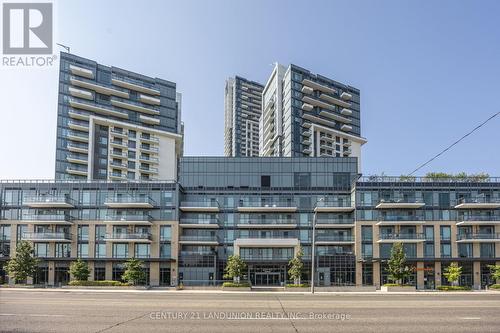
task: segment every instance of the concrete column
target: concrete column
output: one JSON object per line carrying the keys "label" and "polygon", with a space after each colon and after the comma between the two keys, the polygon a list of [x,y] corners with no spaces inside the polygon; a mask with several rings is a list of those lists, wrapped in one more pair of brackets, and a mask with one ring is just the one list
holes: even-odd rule
{"label": "concrete column", "polygon": [[435,261],[435,272],[434,270],[435,278],[435,286],[438,287],[442,285],[441,280],[441,273],[442,275],[441,268],[441,262],[437,261],[436,263]]}
{"label": "concrete column", "polygon": [[480,261],[474,261],[473,264],[473,288],[479,290],[481,289],[481,270],[480,272],[481,265]]}
{"label": "concrete column", "polygon": [[11,225],[10,244],[10,257],[12,257],[15,255],[17,243],[17,224],[13,224]]}
{"label": "concrete column", "polygon": [[417,289],[425,289],[424,272],[424,262],[422,262],[418,261],[416,266],[417,270],[417,282],[416,280],[417,286],[416,284]]}
{"label": "concrete column", "polygon": [[356,286],[362,286],[362,262],[357,261],[356,264],[356,282],[355,280]]}
{"label": "concrete column", "polygon": [[437,224],[435,224],[434,227],[434,250],[435,258],[440,258],[441,256],[441,249],[440,242],[441,244],[440,233],[440,226]]}
{"label": "concrete column", "polygon": [[153,286],[159,286],[159,266],[160,268],[159,262],[150,262],[150,285]]}
{"label": "concrete column", "polygon": [[377,289],[380,289],[381,284],[380,277],[380,262],[374,262],[373,265],[373,282]]}
{"label": "concrete column", "polygon": [[76,257],[78,256],[77,252],[77,248],[78,230],[78,226],[79,225],[75,224],[70,227],[70,232],[72,240],[71,241],[71,257]]}
{"label": "concrete column", "polygon": [[49,261],[48,264],[48,285],[50,286],[54,286],[55,284],[55,262],[53,261]]}
{"label": "concrete column", "polygon": [[[112,242],[108,241],[106,243],[106,257],[111,257],[113,256],[112,247]],[[112,234],[113,232],[113,225],[109,224],[107,224],[106,227],[106,234]],[[107,277],[106,280],[108,280]]]}
{"label": "concrete column", "polygon": [[96,236],[95,229],[95,224],[89,224],[88,234],[88,238],[89,254],[88,252],[89,258],[95,258],[95,234]]}
{"label": "concrete column", "polygon": [[457,227],[454,223],[452,226],[451,224],[451,245],[452,257],[457,258],[458,256],[458,243],[456,242],[457,238]]}
{"label": "concrete column", "polygon": [[105,264],[105,279],[108,280],[112,280],[112,273],[113,263],[111,261],[107,261]]}
{"label": "concrete column", "polygon": [[94,262],[92,261],[88,261],[88,265],[90,273],[88,279],[90,281],[94,281]]}
{"label": "concrete column", "polygon": [[380,256],[379,246],[377,242],[378,239],[379,241],[379,226],[373,225],[373,244],[372,242],[373,250],[373,258],[379,258]]}

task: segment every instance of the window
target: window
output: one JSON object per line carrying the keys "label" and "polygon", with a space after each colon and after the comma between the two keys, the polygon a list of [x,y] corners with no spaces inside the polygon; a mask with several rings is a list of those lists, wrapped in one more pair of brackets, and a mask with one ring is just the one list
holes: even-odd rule
{"label": "window", "polygon": [[434,239],[434,227],[432,226],[425,226],[424,229],[425,235],[425,239],[428,241],[433,241]]}
{"label": "window", "polygon": [[262,175],[261,178],[261,187],[270,187],[271,185],[271,176],[267,175]]}
{"label": "window", "polygon": [[116,258],[127,258],[128,256],[128,244],[126,243],[117,243],[113,244],[113,257]]}
{"label": "window", "polygon": [[449,226],[441,226],[440,229],[440,234],[441,240],[447,240],[447,241],[451,240],[451,227]]}
{"label": "window", "polygon": [[441,257],[446,258],[452,257],[451,256],[451,244],[441,244]]}
{"label": "window", "polygon": [[367,244],[363,243],[362,246],[362,255],[364,258],[368,257],[372,257],[373,255],[373,246],[370,242],[370,244],[366,243]]}
{"label": "window", "polygon": [[362,241],[369,241],[371,242],[373,238],[372,233],[372,227],[370,226],[362,226]]}
{"label": "window", "polygon": [[171,244],[169,243],[161,243],[160,246],[160,257],[163,258],[171,258]]}
{"label": "window", "polygon": [[88,225],[79,225],[78,228],[78,241],[88,241]]}
{"label": "window", "polygon": [[87,258],[89,253],[88,252],[88,244],[86,243],[79,243],[77,248],[78,250],[78,254],[77,254],[79,258]]}
{"label": "window", "polygon": [[71,257],[71,244],[67,243],[56,243],[55,250],[55,257],[61,258],[62,257]]}
{"label": "window", "polygon": [[170,241],[171,239],[171,226],[169,225],[167,226],[161,226],[160,229],[160,240],[163,241]]}
{"label": "window", "polygon": [[472,243],[459,243],[458,246],[458,256],[462,258],[468,258],[473,256],[473,248]]}
{"label": "window", "polygon": [[434,256],[434,243],[426,243],[424,249],[424,257],[429,258],[435,257]]}
{"label": "window", "polygon": [[106,256],[106,244],[104,243],[97,243],[95,246],[95,257],[98,258],[105,258]]}
{"label": "window", "polygon": [[135,244],[135,257],[138,258],[149,258],[150,254],[150,244]]}
{"label": "window", "polygon": [[36,257],[48,257],[49,255],[49,244],[47,243],[35,243],[34,246],[34,252]]}

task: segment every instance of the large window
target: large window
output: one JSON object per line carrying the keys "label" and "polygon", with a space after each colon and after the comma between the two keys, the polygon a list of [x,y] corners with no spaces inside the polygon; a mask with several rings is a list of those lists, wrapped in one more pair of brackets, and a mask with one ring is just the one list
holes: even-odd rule
{"label": "large window", "polygon": [[135,244],[135,257],[138,258],[149,258],[150,256],[150,244]]}
{"label": "large window", "polygon": [[55,246],[55,256],[58,257],[71,257],[71,244],[69,243],[56,243]]}
{"label": "large window", "polygon": [[160,229],[160,240],[163,241],[171,241],[171,226],[169,225],[165,225],[167,226],[161,226]]}
{"label": "large window", "polygon": [[114,243],[113,246],[113,257],[116,258],[128,258],[128,243]]}

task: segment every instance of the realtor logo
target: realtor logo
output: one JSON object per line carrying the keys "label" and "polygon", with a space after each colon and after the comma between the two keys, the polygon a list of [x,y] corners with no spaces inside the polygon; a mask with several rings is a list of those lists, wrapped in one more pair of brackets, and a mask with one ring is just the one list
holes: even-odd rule
{"label": "realtor logo", "polygon": [[3,3],[3,12],[2,16],[3,20],[3,54],[10,55],[31,54],[52,54],[53,48],[53,3]]}

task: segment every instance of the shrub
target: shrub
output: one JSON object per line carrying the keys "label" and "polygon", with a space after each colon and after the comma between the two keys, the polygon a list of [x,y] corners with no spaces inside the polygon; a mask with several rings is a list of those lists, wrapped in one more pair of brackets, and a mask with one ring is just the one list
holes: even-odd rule
{"label": "shrub", "polygon": [[500,290],[500,284],[494,284],[489,287],[491,289],[496,289]]}
{"label": "shrub", "polygon": [[387,283],[382,286],[389,287],[403,287],[407,286],[409,287],[413,287],[412,285],[404,284],[391,283]]}
{"label": "shrub", "polygon": [[299,284],[286,284],[286,287],[289,288],[306,288],[310,287],[310,285],[306,283],[303,283]]}
{"label": "shrub", "polygon": [[71,286],[130,286],[130,284],[129,283],[125,283],[118,281],[107,280],[99,281],[84,281],[74,280],[69,282],[70,287]]}
{"label": "shrub", "polygon": [[241,288],[246,287],[246,288],[250,287],[250,284],[247,282],[242,282],[238,283],[232,282],[224,282],[222,286],[225,287],[243,287]]}
{"label": "shrub", "polygon": [[445,291],[468,291],[472,289],[470,287],[462,286],[440,286],[436,288],[438,289],[436,290]]}

